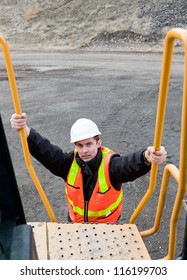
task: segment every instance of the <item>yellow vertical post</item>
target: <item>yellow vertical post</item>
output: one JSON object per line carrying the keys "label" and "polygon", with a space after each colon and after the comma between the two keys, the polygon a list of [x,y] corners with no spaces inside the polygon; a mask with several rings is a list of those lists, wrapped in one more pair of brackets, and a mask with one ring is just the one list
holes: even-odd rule
{"label": "yellow vertical post", "polygon": [[[38,178],[35,172],[31,162],[30,155],[27,142],[26,135],[24,129],[20,129],[20,136],[26,165],[30,175],[36,187],[41,199],[52,222],[56,221],[56,219],[55,215],[47,198]],[[3,54],[7,72],[13,101],[14,105],[15,111],[17,114],[21,114],[22,112],[16,83],[15,79],[14,70],[13,68],[9,50],[8,46],[6,42],[3,37],[0,36],[0,44],[2,47]]]}
{"label": "yellow vertical post", "polygon": [[175,253],[175,248],[174,244],[176,244],[177,227],[177,223],[180,212],[182,206],[182,202],[184,198],[187,188],[187,30],[179,29],[174,29],[173,32],[172,32],[169,37],[171,41],[174,38],[180,39],[182,42],[184,46],[185,53],[184,62],[184,73],[183,90],[182,109],[181,128],[180,151],[179,174],[179,180],[178,189],[171,218],[170,223],[170,233],[168,253],[167,259],[172,259]]}
{"label": "yellow vertical post", "polygon": [[[161,76],[159,94],[157,114],[155,129],[154,140],[154,146],[155,150],[159,149],[161,144],[163,131],[168,91],[170,74],[174,43],[174,40],[177,39],[181,40],[184,45],[185,49],[184,79],[183,94],[183,108],[182,113],[181,136],[180,159],[180,173],[179,184],[180,192],[179,196],[180,204],[182,205],[181,197],[184,196],[186,180],[187,158],[187,115],[186,111],[187,103],[187,30],[182,29],[178,28],[174,28],[169,31],[165,39],[163,59]],[[134,223],[136,219],[154,192],[156,184],[156,180],[158,168],[158,165],[152,164],[149,187],[147,191],[130,218],[130,223]],[[175,217],[175,221],[178,216],[175,211]],[[177,206],[179,209],[179,205],[177,202]]]}
{"label": "yellow vertical post", "polygon": [[[167,39],[166,38],[165,43],[164,53],[163,55],[162,70],[160,82],[159,96],[157,110],[157,116],[155,128],[154,141],[154,147],[157,151],[160,147],[162,139],[162,135],[163,131],[165,114],[167,101],[167,95],[169,84],[170,73],[172,57],[173,49],[173,41],[169,43]],[[147,191],[135,210],[130,219],[130,223],[134,223],[137,217],[141,212],[144,207],[154,192],[156,184],[157,175],[158,169],[158,165],[154,164],[152,164],[151,172],[150,177],[150,181],[149,186]]]}

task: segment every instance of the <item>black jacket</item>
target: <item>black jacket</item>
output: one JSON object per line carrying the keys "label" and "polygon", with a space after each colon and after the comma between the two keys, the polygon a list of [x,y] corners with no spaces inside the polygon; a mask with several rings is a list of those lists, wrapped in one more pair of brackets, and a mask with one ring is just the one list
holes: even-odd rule
{"label": "black jacket", "polygon": [[[47,139],[43,137],[33,129],[31,128],[30,134],[28,138],[28,143],[30,152],[34,158],[35,158],[51,172],[55,175],[63,178],[65,182],[74,157],[74,151],[67,153],[57,146],[50,143]],[[151,165],[147,165],[144,161],[144,155],[145,149],[140,149],[142,150],[123,156],[118,155],[120,154],[116,154],[111,157],[109,170],[111,182],[115,189],[120,189],[121,184],[130,181],[132,181],[145,174],[151,169]],[[87,162],[83,162],[77,154],[77,162],[82,170],[84,186],[84,196],[86,201],[88,201],[91,195],[95,185],[97,178],[97,174],[99,166],[101,162],[101,150],[98,148],[98,152],[95,158]]]}

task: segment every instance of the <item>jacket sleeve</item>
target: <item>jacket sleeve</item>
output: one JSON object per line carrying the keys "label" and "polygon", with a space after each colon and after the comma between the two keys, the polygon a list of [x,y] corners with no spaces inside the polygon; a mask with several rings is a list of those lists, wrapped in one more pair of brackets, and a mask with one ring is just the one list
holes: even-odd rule
{"label": "jacket sleeve", "polygon": [[151,167],[151,165],[147,165],[144,161],[144,155],[145,149],[142,149],[142,150],[129,154],[125,156],[121,156],[117,154],[113,156],[112,157],[110,161],[110,175],[111,183],[115,186],[126,182],[135,180],[136,179],[141,176],[145,175],[146,173],[150,171]]}
{"label": "jacket sleeve", "polygon": [[65,180],[66,180],[69,169],[71,165],[71,163],[73,159],[73,152],[69,153],[64,153],[61,148],[53,144],[51,144],[49,140],[42,136],[32,128],[31,127],[30,133],[28,139],[28,144],[31,155],[36,159],[43,165],[51,172],[55,175],[61,177]]}

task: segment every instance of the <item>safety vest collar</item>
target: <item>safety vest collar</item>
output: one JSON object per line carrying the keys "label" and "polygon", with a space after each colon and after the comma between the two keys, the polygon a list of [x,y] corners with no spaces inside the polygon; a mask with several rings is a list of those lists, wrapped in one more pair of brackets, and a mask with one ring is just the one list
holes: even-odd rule
{"label": "safety vest collar", "polygon": [[[105,147],[101,147],[102,155],[102,159],[98,172],[98,177],[99,185],[101,193],[105,193],[108,189],[108,182],[106,181],[105,170],[105,159],[109,154],[113,153],[111,150]],[[70,185],[74,186],[80,166],[78,164],[76,160],[76,157],[77,151],[75,151],[75,155],[72,164],[68,177],[67,181],[69,185]]]}
{"label": "safety vest collar", "polygon": [[67,181],[69,185],[74,186],[78,172],[80,167],[79,166],[76,160],[76,156],[74,156],[74,159],[72,164],[71,167],[70,171],[68,175]]}

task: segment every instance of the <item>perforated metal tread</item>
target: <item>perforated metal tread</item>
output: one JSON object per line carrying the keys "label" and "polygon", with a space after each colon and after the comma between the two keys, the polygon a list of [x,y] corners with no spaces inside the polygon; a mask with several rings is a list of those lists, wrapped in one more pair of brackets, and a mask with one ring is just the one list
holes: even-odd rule
{"label": "perforated metal tread", "polygon": [[32,225],[37,249],[39,257],[39,259],[64,260],[77,259],[81,260],[88,259],[86,260],[97,259],[110,260],[114,259],[139,260],[145,260],[150,258],[144,243],[135,224],[85,224],[57,223],[29,223]]}

